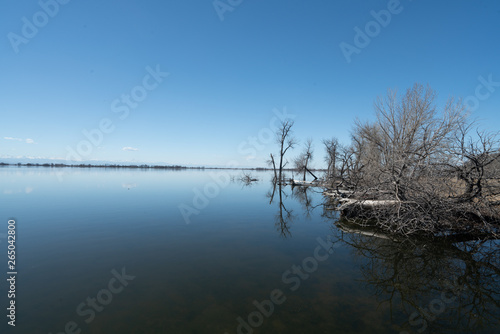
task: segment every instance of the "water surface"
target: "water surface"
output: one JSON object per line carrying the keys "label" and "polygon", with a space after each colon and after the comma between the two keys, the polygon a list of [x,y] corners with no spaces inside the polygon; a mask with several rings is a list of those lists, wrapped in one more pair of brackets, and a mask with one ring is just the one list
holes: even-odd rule
{"label": "water surface", "polygon": [[[336,213],[327,207],[320,190],[274,189],[274,197],[269,173],[253,173],[260,181],[249,186],[236,182],[229,182],[229,176],[240,176],[242,171],[189,171],[4,167],[0,171],[0,206],[2,233],[6,233],[7,219],[14,218],[17,224],[17,315],[15,333],[59,333],[74,325],[83,333],[397,333],[403,331],[433,333],[496,333],[499,328],[499,253],[497,243],[462,244],[403,242],[343,232],[339,227]],[[120,272],[129,275],[125,286],[115,279]],[[0,234],[0,247],[6,252],[5,234]],[[2,305],[7,305],[6,293],[2,293]],[[1,291],[6,291],[6,284],[2,279]],[[91,302],[96,296],[96,308]]]}

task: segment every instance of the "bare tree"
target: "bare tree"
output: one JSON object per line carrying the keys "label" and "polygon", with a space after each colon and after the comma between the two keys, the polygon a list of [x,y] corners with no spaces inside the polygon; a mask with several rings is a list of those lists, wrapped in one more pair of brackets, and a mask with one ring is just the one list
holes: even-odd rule
{"label": "bare tree", "polygon": [[359,181],[359,175],[362,170],[363,169],[359,166],[360,162],[356,153],[357,151],[353,145],[348,146],[340,145],[338,151],[338,158],[339,164],[337,172],[337,176],[340,182],[336,183],[332,183],[332,185],[335,184],[337,188],[343,187],[351,189],[356,187],[356,186]]}
{"label": "bare tree", "polygon": [[[474,141],[469,135],[471,127],[467,120],[467,111],[460,100],[449,99],[440,113],[434,105],[435,93],[431,88],[416,84],[400,97],[390,90],[385,98],[379,98],[375,104],[376,121],[372,122],[356,121],[352,137],[353,141],[349,150],[343,152],[342,163],[348,166],[342,181],[355,189],[358,209],[350,208],[350,212],[362,211],[365,218],[376,220],[378,225],[392,232],[405,234],[418,233],[438,233],[444,231],[490,233],[497,233],[499,217],[494,201],[498,198],[498,169],[499,145],[495,135],[477,131]],[[373,210],[358,210],[368,205],[366,200],[372,200],[369,204]]]}
{"label": "bare tree", "polygon": [[467,219],[478,222],[483,230],[494,231],[493,226],[489,223],[500,220],[500,176],[499,172],[500,160],[500,141],[497,133],[474,130],[474,122],[462,124],[446,154],[448,158],[445,163],[443,168],[448,174],[446,179],[453,187],[453,191],[450,196],[454,199],[454,205],[460,208]]}
{"label": "bare tree", "polygon": [[439,115],[434,105],[435,93],[431,88],[416,84],[399,100],[395,92],[389,91],[386,98],[380,98],[375,102],[376,121],[372,123],[362,123],[356,120],[355,131],[362,142],[363,150],[360,151],[360,157],[367,160],[362,164],[376,166],[367,175],[385,190],[390,190],[397,199],[403,201],[407,200],[409,191],[411,191],[413,182],[419,182],[434,159],[439,158],[439,152],[443,151],[449,144],[451,138],[463,121],[464,115],[464,109],[462,105],[451,100],[447,104],[443,112]]}
{"label": "bare tree", "polygon": [[474,122],[462,125],[456,135],[456,139],[452,144],[448,152],[451,158],[447,160],[446,166],[455,173],[458,178],[464,184],[462,197],[464,201],[471,202],[475,201],[488,195],[495,196],[499,195],[498,186],[498,181],[500,176],[498,173],[498,167],[500,159],[499,150],[500,145],[498,133],[490,133],[483,131],[475,131],[474,137],[469,133],[473,131]]}
{"label": "bare tree", "polygon": [[313,150],[312,146],[313,140],[310,138],[308,138],[305,144],[304,150],[303,151],[294,161],[295,167],[299,172],[303,172],[303,181],[307,180],[306,179],[306,172],[308,172],[308,166],[309,162],[313,159]]}
{"label": "bare tree", "polygon": [[294,122],[290,120],[286,120],[281,122],[280,128],[276,131],[276,142],[280,145],[279,163],[278,178],[278,182],[282,183],[282,173],[283,169],[289,162],[285,159],[285,155],[289,149],[291,149],[296,146],[296,141],[294,137],[293,137],[291,133],[291,129],[294,124]]}
{"label": "bare tree", "polygon": [[326,152],[325,161],[327,165],[327,179],[334,179],[337,175],[337,162],[339,155],[339,143],[337,138],[330,139],[326,139],[322,141],[325,147]]}

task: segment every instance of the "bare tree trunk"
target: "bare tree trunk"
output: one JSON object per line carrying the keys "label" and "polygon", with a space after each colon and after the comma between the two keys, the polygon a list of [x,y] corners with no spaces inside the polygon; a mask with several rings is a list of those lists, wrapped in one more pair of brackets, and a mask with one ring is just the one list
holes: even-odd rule
{"label": "bare tree trunk", "polygon": [[336,169],[338,152],[339,144],[338,140],[335,138],[334,138],[327,140],[323,140],[323,144],[325,145],[326,153],[325,161],[327,164],[327,178],[332,179],[336,177]]}
{"label": "bare tree trunk", "polygon": [[296,169],[303,174],[303,181],[306,181],[306,176],[307,168],[309,163],[312,159],[313,157],[312,140],[311,138],[307,139],[307,140],[305,144],[304,151],[294,160],[295,166]]}
{"label": "bare tree trunk", "polygon": [[274,179],[275,181],[279,180],[277,178],[277,173],[274,157],[272,153],[270,155],[270,162],[272,163],[274,174]]}
{"label": "bare tree trunk", "polygon": [[277,130],[276,135],[276,139],[280,147],[279,173],[278,177],[280,178],[278,180],[281,184],[283,176],[283,169],[286,165],[288,163],[285,159],[285,155],[287,151],[295,146],[295,139],[291,135],[291,129],[294,123],[295,122],[287,120],[281,122],[281,127]]}

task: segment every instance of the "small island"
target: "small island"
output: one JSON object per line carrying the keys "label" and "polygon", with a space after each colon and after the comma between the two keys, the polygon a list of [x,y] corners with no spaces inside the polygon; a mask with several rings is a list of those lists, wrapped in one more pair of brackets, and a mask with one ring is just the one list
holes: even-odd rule
{"label": "small island", "polygon": [[[292,121],[283,122],[277,134],[277,140],[280,150],[277,158],[271,153],[270,163],[275,172],[275,178],[279,184],[312,185],[323,187],[333,209],[340,211],[343,222],[359,228],[377,229],[386,234],[399,237],[452,238],[458,241],[496,239],[500,238],[500,142],[498,134],[480,130],[474,121],[469,120],[467,109],[460,99],[449,99],[440,111],[435,104],[436,91],[417,83],[401,96],[390,90],[386,96],[375,101],[375,117],[373,121],[365,122],[358,119],[352,128],[352,143],[343,145],[335,138],[323,141],[327,154],[326,160],[328,168],[323,179],[318,181],[315,175],[309,171],[308,166],[312,154],[310,141],[306,142],[304,151],[295,161],[296,169],[303,173],[303,181],[286,180],[282,171],[286,164],[285,153],[296,145],[296,140],[291,136]],[[312,182],[306,182],[306,171],[316,179]]]}

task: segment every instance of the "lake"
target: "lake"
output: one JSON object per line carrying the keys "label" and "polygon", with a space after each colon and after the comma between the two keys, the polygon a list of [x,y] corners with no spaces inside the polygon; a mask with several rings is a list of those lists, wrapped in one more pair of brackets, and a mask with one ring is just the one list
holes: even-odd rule
{"label": "lake", "polygon": [[149,333],[498,333],[500,326],[500,272],[498,243],[426,243],[419,241],[398,241],[356,233],[338,221],[338,214],[324,198],[321,189],[273,188],[269,172],[251,172],[259,181],[247,186],[236,179],[244,172],[220,170],[149,170],[133,169],[2,167],[0,171],[0,210],[1,214],[0,247],[4,253],[3,276],[7,278],[7,235],[9,219],[15,220],[16,230],[16,328],[7,325],[8,285],[4,278],[1,284],[3,312],[2,333]]}

